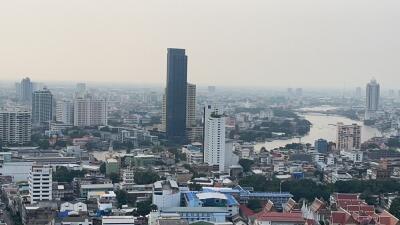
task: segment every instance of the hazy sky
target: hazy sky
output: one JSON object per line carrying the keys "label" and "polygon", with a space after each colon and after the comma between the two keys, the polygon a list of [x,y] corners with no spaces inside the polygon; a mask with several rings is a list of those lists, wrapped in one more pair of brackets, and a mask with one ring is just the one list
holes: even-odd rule
{"label": "hazy sky", "polygon": [[103,81],[164,84],[166,79],[166,47],[186,48],[189,60],[188,71],[188,81],[199,84],[277,86],[287,87],[306,86],[363,86],[374,75],[383,86],[399,88],[400,80],[400,1],[378,0],[374,1],[362,0],[272,0],[160,0],[156,1],[148,0],[0,0],[0,80],[19,80],[24,76],[29,76],[34,80]]}

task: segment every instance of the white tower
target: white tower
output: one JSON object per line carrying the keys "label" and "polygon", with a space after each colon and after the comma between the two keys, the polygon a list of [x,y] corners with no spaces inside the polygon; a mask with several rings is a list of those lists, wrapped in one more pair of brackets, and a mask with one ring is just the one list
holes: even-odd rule
{"label": "white tower", "polygon": [[39,201],[48,201],[52,200],[52,169],[50,166],[34,165],[33,165],[29,174],[28,180],[29,186],[29,192],[31,200],[31,203],[35,203]]}
{"label": "white tower", "polygon": [[204,110],[204,162],[207,163],[211,166],[218,166],[218,171],[224,171],[225,159],[225,116],[221,108],[215,105],[207,105]]}

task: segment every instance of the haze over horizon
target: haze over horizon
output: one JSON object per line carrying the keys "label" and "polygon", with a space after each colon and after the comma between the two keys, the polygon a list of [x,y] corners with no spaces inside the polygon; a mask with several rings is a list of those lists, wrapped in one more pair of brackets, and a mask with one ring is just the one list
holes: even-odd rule
{"label": "haze over horizon", "polygon": [[201,85],[301,87],[305,86],[324,87],[363,86],[374,76],[383,87],[396,88],[395,84],[400,82],[400,69],[397,61],[400,57],[400,13],[400,2],[389,0],[379,1],[347,0],[315,1],[269,1],[261,0],[247,1],[227,0],[213,1],[149,0],[145,1],[77,0],[68,1],[52,0],[14,0],[0,3],[0,27],[2,28],[0,80],[19,80],[26,75],[37,81],[72,81],[165,84],[166,76],[166,50],[170,47],[185,48],[188,56],[188,81]]}

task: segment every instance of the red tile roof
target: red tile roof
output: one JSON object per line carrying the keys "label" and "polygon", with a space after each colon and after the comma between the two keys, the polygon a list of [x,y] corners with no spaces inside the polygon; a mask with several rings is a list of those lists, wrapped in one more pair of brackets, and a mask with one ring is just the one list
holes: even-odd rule
{"label": "red tile roof", "polygon": [[359,194],[343,193],[336,193],[335,196],[336,200],[357,200],[359,198]]}
{"label": "red tile roof", "polygon": [[258,220],[265,221],[284,222],[305,222],[304,218],[303,218],[301,213],[291,213],[283,212],[285,213],[275,212],[264,212],[264,211],[255,215],[255,218]]}
{"label": "red tile roof", "polygon": [[245,204],[241,204],[239,207],[240,212],[246,217],[248,217],[252,216],[256,214],[253,210],[249,209]]}

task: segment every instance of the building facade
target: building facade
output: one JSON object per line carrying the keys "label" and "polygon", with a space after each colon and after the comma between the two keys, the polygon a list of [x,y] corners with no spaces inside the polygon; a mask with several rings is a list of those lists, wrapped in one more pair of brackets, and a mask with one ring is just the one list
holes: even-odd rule
{"label": "building facade", "polygon": [[219,171],[224,171],[225,163],[225,116],[222,110],[219,106],[208,104],[204,109],[204,162],[209,164],[210,166],[217,167]]}
{"label": "building facade", "polygon": [[53,103],[54,101],[52,93],[46,88],[42,89],[44,90],[35,91],[32,95],[32,122],[35,124],[48,123],[53,120]]}
{"label": "building facade", "polygon": [[87,126],[92,126],[107,125],[107,103],[105,99],[97,99],[87,95],[83,98],[76,98],[74,101],[74,126],[84,127]]}
{"label": "building facade", "polygon": [[166,98],[166,136],[169,141],[180,142],[185,142],[186,126],[186,114],[187,106],[186,102],[187,98],[187,57],[185,53],[185,49],[176,49],[168,48],[167,67],[167,75]]}
{"label": "building facade", "polygon": [[196,126],[196,85],[188,83],[187,86],[187,101],[186,120],[186,127],[189,128]]}
{"label": "building facade", "polygon": [[31,113],[26,111],[0,111],[0,141],[3,145],[12,144],[16,144],[21,145],[28,144],[31,140],[31,129],[32,125],[31,118]]}
{"label": "building facade", "polygon": [[360,149],[361,145],[361,126],[356,124],[349,125],[345,125],[342,123],[338,123],[337,126],[337,149],[340,151],[344,150],[345,151],[350,151],[354,149]]}
{"label": "building facade", "polygon": [[365,119],[371,119],[373,118],[375,113],[379,108],[380,88],[380,86],[375,79],[373,79],[367,84],[366,89],[366,102]]}
{"label": "building facade", "polygon": [[29,174],[28,180],[29,186],[29,194],[31,199],[31,203],[35,203],[41,201],[48,201],[52,200],[52,168],[49,166],[45,166],[33,165]]}
{"label": "building facade", "polygon": [[57,122],[61,122],[65,124],[71,124],[71,126],[74,122],[74,106],[73,102],[65,100],[60,100],[62,101],[57,101],[56,106],[56,120]]}

